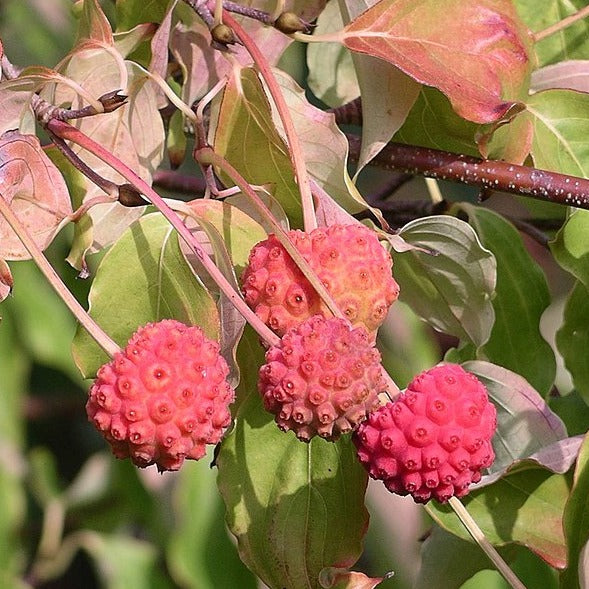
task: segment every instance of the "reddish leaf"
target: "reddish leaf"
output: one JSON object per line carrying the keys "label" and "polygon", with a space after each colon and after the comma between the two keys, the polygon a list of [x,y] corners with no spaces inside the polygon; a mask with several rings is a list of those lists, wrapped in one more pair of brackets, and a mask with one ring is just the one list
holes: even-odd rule
{"label": "reddish leaf", "polygon": [[[37,138],[30,135],[22,135],[17,132],[9,131],[0,137],[0,187],[1,197],[6,201],[25,226],[38,246],[43,250],[48,246],[58,229],[61,222],[72,210],[66,185],[58,170],[44,153]],[[18,237],[3,218],[0,218],[0,257],[10,260],[29,259],[29,255]]]}
{"label": "reddish leaf", "polygon": [[331,567],[323,570],[320,575],[319,581],[321,586],[325,589],[373,589],[379,585],[386,577],[371,578],[362,573]]}
{"label": "reddish leaf", "polygon": [[8,297],[12,290],[13,284],[13,279],[12,274],[8,265],[6,261],[0,258],[0,302],[4,300]]}
{"label": "reddish leaf", "polygon": [[419,82],[436,87],[447,95],[457,113],[465,119],[482,123],[493,121],[503,116],[526,89],[531,68],[530,51],[531,45],[529,33],[518,18],[512,2],[505,0],[426,0],[417,3],[413,0],[383,0],[348,24],[341,36],[341,41],[351,50],[381,58],[395,65]]}

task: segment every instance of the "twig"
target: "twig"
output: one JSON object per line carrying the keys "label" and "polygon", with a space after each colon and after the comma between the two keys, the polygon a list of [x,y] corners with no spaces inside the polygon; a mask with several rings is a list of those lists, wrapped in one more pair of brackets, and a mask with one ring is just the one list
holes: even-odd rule
{"label": "twig", "polygon": [[535,44],[542,40],[570,26],[580,20],[589,16],[589,6],[586,6],[575,13],[540,31],[532,34]]}
{"label": "twig", "polygon": [[[589,180],[582,178],[494,160],[485,160],[475,157],[432,149],[394,143],[389,143],[383,149],[370,163],[382,168],[470,185],[485,189],[510,193],[541,200],[589,210]],[[350,161],[358,161],[361,139],[355,135],[347,134],[350,147]]]}
{"label": "twig", "polygon": [[251,18],[257,20],[262,23],[270,26],[273,22],[270,14],[264,11],[230,1],[226,0],[223,3],[224,9],[230,12]]}
{"label": "twig", "polygon": [[87,313],[71,293],[30,235],[26,228],[17,217],[0,193],[0,213],[7,221],[48,281],[72,313],[104,351],[111,357],[120,351],[119,347],[98,325]]}
{"label": "twig", "polygon": [[465,507],[457,497],[450,497],[449,504],[465,528],[471,536],[493,563],[497,569],[511,586],[514,589],[526,589],[526,588],[496,550],[486,537],[476,522],[472,517]]}
{"label": "twig", "polygon": [[183,174],[169,170],[156,170],[153,175],[153,185],[164,189],[182,193],[202,195],[206,189],[206,181],[202,178]]}
{"label": "twig", "polygon": [[179,217],[148,184],[123,162],[102,146],[76,128],[65,122],[52,119],[47,124],[48,130],[64,139],[79,145],[100,159],[116,171],[122,176],[151,203],[156,207],[174,228],[199,260],[209,274],[229,300],[264,340],[270,345],[276,345],[280,340],[253,312],[204,250],[197,239],[188,229]]}

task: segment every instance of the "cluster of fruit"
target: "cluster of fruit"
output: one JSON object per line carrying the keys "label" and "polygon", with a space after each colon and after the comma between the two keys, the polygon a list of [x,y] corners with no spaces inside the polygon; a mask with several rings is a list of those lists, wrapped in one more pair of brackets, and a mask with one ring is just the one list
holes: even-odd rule
{"label": "cluster of fruit", "polygon": [[[490,441],[496,428],[496,412],[481,382],[457,365],[444,364],[418,375],[401,395],[385,404],[381,399],[388,386],[375,342],[377,331],[400,290],[392,275],[392,258],[373,231],[359,224],[315,229],[311,232],[291,231],[288,236],[329,293],[345,318],[335,317],[274,234],[254,247],[242,279],[244,298],[250,307],[280,338],[279,343],[268,348],[264,365],[260,368],[258,386],[266,410],[272,413],[278,426],[306,442],[316,435],[332,441],[352,431],[360,460],[372,477],[383,480],[389,490],[425,503],[432,497],[442,502],[467,493],[469,484],[479,481],[481,469],[489,467],[495,457]],[[171,319],[139,328],[124,350],[100,369],[86,405],[89,417],[103,434],[118,458],[130,457],[139,467],[155,464],[161,470],[178,470],[185,458],[198,459],[204,455],[206,444],[217,444],[231,420],[229,406],[235,396],[226,379],[229,371],[216,343],[208,339],[197,326],[189,327]]]}

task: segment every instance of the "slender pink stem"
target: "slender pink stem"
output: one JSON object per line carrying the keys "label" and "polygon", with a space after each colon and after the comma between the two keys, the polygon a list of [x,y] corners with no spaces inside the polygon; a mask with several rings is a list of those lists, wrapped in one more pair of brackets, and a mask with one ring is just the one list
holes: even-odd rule
{"label": "slender pink stem", "polygon": [[120,174],[155,206],[174,228],[201,262],[211,277],[235,307],[252,326],[260,336],[264,340],[270,345],[277,345],[280,340],[254,313],[217,267],[179,217],[150,186],[123,162],[99,144],[95,142],[75,127],[58,120],[50,120],[47,124],[48,130],[66,140],[72,141],[96,156]]}
{"label": "slender pink stem", "polygon": [[580,20],[589,17],[589,6],[586,6],[575,13],[542,30],[532,34],[535,43],[536,43],[570,26]]}
{"label": "slender pink stem", "polygon": [[225,24],[231,27],[241,42],[250,54],[267,86],[274,102],[283,125],[288,144],[290,157],[301,196],[301,203],[303,211],[303,219],[305,231],[309,232],[317,227],[317,223],[311,190],[302,148],[287,105],[281,90],[263,53],[237,21],[225,10],[223,14],[223,20]]}
{"label": "slender pink stem", "polygon": [[256,207],[265,220],[270,223],[278,239],[304,275],[315,289],[317,293],[335,317],[346,318],[329,292],[318,277],[316,273],[295,246],[291,239],[274,217],[270,211],[248,183],[230,163],[209,147],[195,151],[195,158],[203,165],[210,165],[218,167],[234,182]]}
{"label": "slender pink stem", "polygon": [[14,213],[4,198],[0,194],[0,211],[29,253],[36,264],[43,273],[51,285],[72,313],[104,351],[112,358],[121,348],[111,339],[89,315],[71,293],[30,235],[26,228]]}

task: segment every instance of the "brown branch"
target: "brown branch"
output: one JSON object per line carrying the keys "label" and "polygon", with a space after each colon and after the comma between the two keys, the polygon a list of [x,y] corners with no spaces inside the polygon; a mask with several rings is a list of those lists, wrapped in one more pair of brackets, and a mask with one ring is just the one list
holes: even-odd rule
{"label": "brown branch", "polygon": [[169,170],[156,170],[153,175],[153,186],[180,193],[203,195],[206,189],[206,181],[202,178],[188,175]]}
{"label": "brown branch", "polygon": [[[536,199],[589,210],[589,180],[582,178],[494,160],[485,160],[475,157],[432,149],[394,143],[390,143],[372,160],[372,164],[381,168],[474,186],[484,190],[500,191]],[[347,135],[350,146],[350,160],[357,161],[359,156],[361,140],[357,135]]]}

